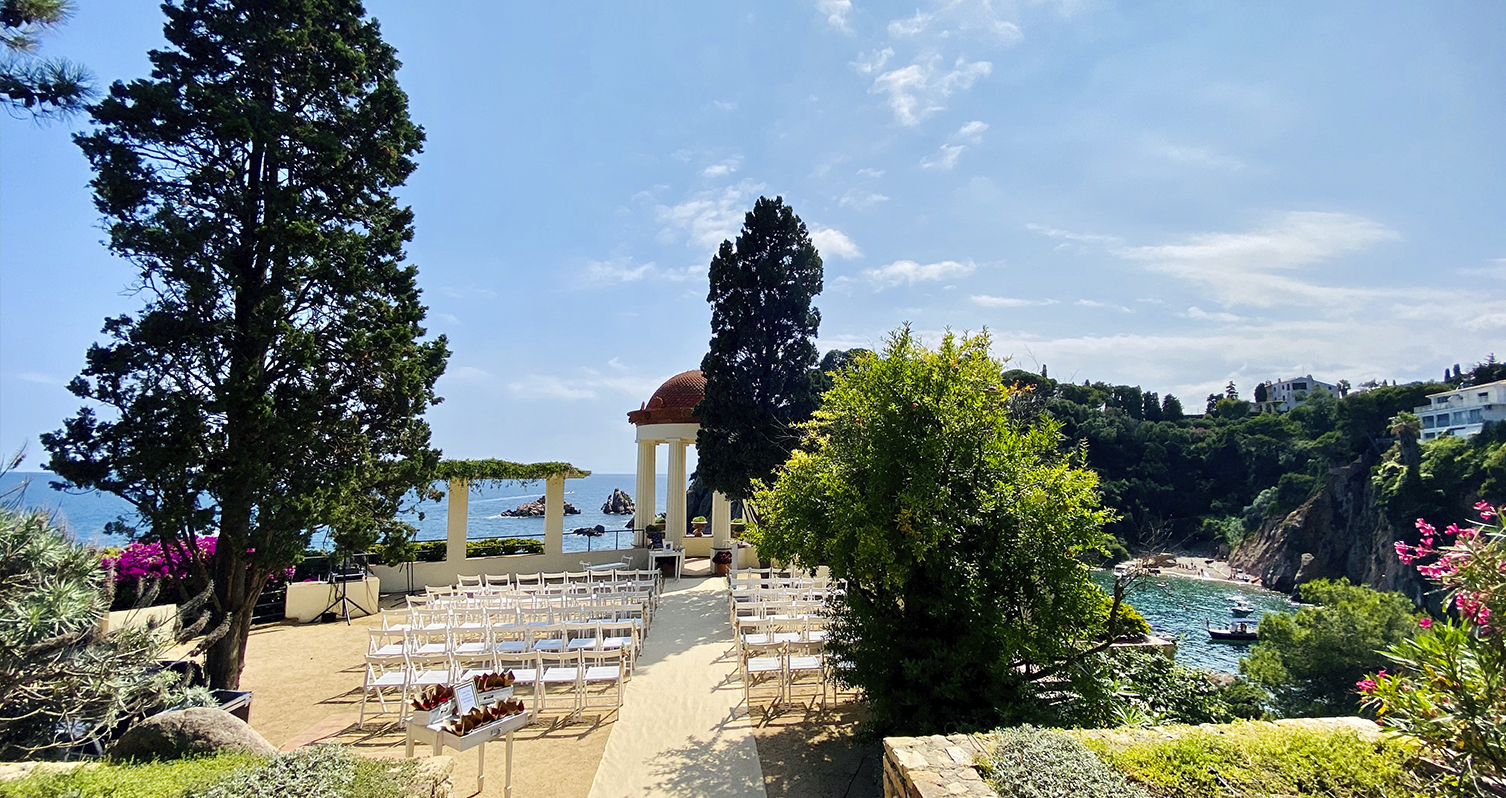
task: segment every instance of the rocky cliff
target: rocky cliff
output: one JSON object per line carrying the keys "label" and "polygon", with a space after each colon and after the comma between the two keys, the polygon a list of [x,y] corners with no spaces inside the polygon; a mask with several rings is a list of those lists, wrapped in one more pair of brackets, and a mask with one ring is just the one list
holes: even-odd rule
{"label": "rocky cliff", "polygon": [[1260,575],[1266,587],[1290,593],[1303,583],[1321,578],[1348,578],[1351,582],[1404,593],[1421,605],[1426,587],[1414,569],[1402,565],[1393,554],[1397,531],[1381,509],[1370,474],[1376,459],[1366,456],[1347,466],[1332,470],[1318,493],[1288,515],[1267,520],[1254,534],[1244,540],[1230,555],[1230,565]]}

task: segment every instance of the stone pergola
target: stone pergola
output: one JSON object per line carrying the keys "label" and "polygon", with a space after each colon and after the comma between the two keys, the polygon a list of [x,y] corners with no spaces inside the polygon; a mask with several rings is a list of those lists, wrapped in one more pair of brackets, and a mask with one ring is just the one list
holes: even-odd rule
{"label": "stone pergola", "polygon": [[545,480],[544,554],[563,554],[564,508],[564,483],[567,478],[580,478],[589,476],[591,472],[579,469],[568,463],[554,462],[523,464],[499,460],[446,460],[438,464],[437,476],[449,482],[446,540],[446,563],[464,563],[466,551],[469,487],[471,482],[532,481]]}
{"label": "stone pergola", "polygon": [[[686,465],[687,448],[695,444],[700,426],[694,410],[704,396],[706,379],[698,369],[675,375],[661,385],[641,408],[628,413],[628,420],[636,427],[638,448],[634,525],[635,545],[647,545],[645,527],[655,519],[657,450],[660,445],[668,446],[668,475],[667,506],[665,510],[666,541],[681,545],[688,525],[686,501],[687,480]],[[723,494],[714,491],[711,522],[713,550],[731,550],[731,504]]]}

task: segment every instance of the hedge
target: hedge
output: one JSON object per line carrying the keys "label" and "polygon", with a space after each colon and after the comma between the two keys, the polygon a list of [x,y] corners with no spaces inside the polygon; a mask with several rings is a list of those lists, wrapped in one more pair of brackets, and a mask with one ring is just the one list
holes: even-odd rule
{"label": "hedge", "polygon": [[[466,553],[468,557],[478,557],[523,554],[542,554],[544,550],[543,542],[537,539],[523,538],[489,538],[467,541]],[[447,555],[447,541],[427,541],[415,543],[415,562],[443,562]],[[371,546],[370,552],[376,561],[382,561],[384,551],[381,543]]]}

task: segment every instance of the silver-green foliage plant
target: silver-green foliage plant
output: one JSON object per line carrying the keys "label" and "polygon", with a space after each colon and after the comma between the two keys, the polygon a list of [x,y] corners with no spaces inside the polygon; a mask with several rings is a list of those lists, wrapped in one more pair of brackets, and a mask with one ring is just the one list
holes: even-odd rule
{"label": "silver-green foliage plant", "polygon": [[993,734],[993,743],[978,766],[981,774],[1002,798],[1146,798],[1146,792],[1127,782],[1125,777],[1108,766],[1082,743],[1060,732],[1025,725],[1001,730]]}
{"label": "silver-green foliage plant", "polygon": [[278,756],[260,768],[235,774],[211,787],[196,798],[335,798],[403,798],[417,768],[416,760],[376,760],[357,757],[344,747],[332,745],[313,745]]}
{"label": "silver-green foliage plant", "polygon": [[116,725],[134,715],[157,707],[179,677],[169,671],[155,672],[149,667],[171,640],[166,628],[138,627],[103,634],[98,623],[110,604],[106,572],[101,570],[98,552],[70,541],[44,513],[0,506],[0,759],[36,757],[54,749],[83,745],[105,738]]}

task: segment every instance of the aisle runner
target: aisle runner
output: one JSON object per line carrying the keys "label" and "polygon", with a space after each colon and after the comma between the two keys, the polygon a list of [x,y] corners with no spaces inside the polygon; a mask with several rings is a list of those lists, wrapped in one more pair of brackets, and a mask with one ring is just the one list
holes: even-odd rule
{"label": "aisle runner", "polygon": [[625,703],[612,730],[589,794],[591,798],[637,798],[644,796],[766,798],[760,762],[749,719],[739,704],[742,695],[734,658],[720,659],[729,650],[730,638],[724,578],[694,580],[669,582],[637,669],[625,692]]}

